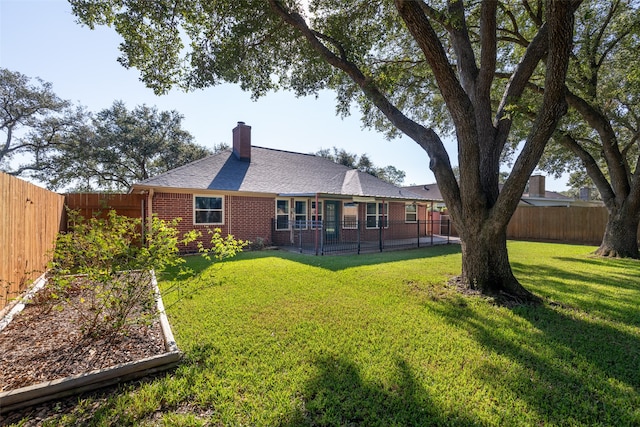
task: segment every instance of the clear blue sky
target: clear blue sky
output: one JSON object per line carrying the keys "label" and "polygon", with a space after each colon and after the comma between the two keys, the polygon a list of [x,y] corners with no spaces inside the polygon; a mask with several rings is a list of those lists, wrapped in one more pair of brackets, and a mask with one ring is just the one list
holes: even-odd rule
{"label": "clear blue sky", "polygon": [[[258,146],[308,153],[335,146],[357,154],[366,153],[377,166],[392,165],[406,172],[405,185],[434,183],[435,179],[428,167],[428,156],[418,145],[407,137],[388,141],[379,133],[361,129],[359,111],[354,110],[349,118],[343,119],[335,115],[334,95],[330,92],[322,92],[318,99],[314,97],[297,98],[289,92],[273,93],[254,102],[236,86],[226,85],[188,93],[175,90],[165,96],[157,96],[140,81],[138,71],[134,69],[127,70],[118,63],[120,37],[112,28],[102,27],[92,30],[76,23],[69,4],[63,0],[0,0],[0,66],[52,83],[54,92],[60,97],[85,106],[93,112],[110,107],[114,100],[123,100],[130,109],[142,104],[156,106],[161,110],[176,110],[184,116],[183,127],[193,135],[197,143],[209,147],[221,142],[231,143],[231,132],[237,121],[243,121],[252,127],[252,143]],[[566,187],[564,180],[556,181],[547,176],[547,190],[563,191]],[[456,163],[456,152],[449,150],[452,162]],[[455,150],[455,144],[450,142],[446,148]]]}

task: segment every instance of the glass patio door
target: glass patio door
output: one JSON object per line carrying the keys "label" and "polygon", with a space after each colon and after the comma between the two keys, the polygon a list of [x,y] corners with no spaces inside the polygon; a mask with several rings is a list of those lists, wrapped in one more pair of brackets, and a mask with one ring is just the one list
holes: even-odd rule
{"label": "glass patio door", "polygon": [[340,226],[339,217],[339,201],[325,201],[325,234],[327,241],[334,241],[338,239]]}

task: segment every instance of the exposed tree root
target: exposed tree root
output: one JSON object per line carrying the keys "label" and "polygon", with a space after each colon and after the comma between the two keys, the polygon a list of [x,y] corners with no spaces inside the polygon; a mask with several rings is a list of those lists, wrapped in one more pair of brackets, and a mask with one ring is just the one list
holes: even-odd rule
{"label": "exposed tree root", "polygon": [[593,254],[600,257],[615,258],[625,258],[640,259],[640,253],[627,253],[621,252],[612,247],[608,246],[600,246]]}
{"label": "exposed tree root", "polygon": [[472,286],[461,276],[455,276],[448,280],[449,285],[456,288],[461,294],[483,298],[490,300],[493,304],[501,306],[510,307],[533,305],[539,305],[543,303],[543,299],[532,293],[525,290],[527,294],[514,294],[502,290],[497,292],[484,292]]}

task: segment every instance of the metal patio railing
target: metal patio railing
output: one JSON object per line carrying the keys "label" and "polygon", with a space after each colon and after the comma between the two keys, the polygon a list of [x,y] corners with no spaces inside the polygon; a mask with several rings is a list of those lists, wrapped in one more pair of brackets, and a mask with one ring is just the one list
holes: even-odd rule
{"label": "metal patio railing", "polygon": [[[450,219],[411,222],[397,221],[387,221],[374,223],[363,221],[293,221],[287,235],[289,244],[278,242],[281,246],[290,246],[302,253],[310,253],[318,255],[341,253],[359,253],[419,247],[450,243],[457,240],[452,234],[452,227]],[[284,234],[281,230],[274,230],[274,234],[279,233]]]}

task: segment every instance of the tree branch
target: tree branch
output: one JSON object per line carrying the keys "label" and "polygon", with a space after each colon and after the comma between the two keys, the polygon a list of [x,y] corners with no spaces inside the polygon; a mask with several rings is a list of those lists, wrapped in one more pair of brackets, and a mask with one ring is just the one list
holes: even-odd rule
{"label": "tree branch", "polygon": [[[449,5],[449,11],[452,21],[456,23],[450,27],[449,33],[451,37],[451,41],[457,58],[457,67],[461,85],[464,87],[468,96],[475,98],[476,94],[476,79],[479,73],[473,48],[470,41],[464,13],[464,5],[462,0],[453,0]],[[482,2],[482,10],[486,7],[487,2]],[[482,49],[486,48],[483,44]]]}
{"label": "tree branch", "polygon": [[[512,172],[506,181],[493,209],[492,216],[500,221],[508,221],[510,217],[509,213],[514,211],[528,179],[538,162],[548,141],[555,129],[560,118],[566,113],[567,107],[564,91],[564,83],[567,72],[571,47],[573,39],[573,4],[562,0],[550,0],[547,10],[548,44],[547,67],[545,77],[545,91],[538,115],[528,136],[524,146],[514,165]],[[498,221],[497,226],[506,225]]]}
{"label": "tree branch", "polygon": [[[436,176],[441,185],[446,186],[454,197],[445,202],[451,203],[450,209],[459,213],[459,189],[452,171],[450,160],[443,143],[433,129],[423,127],[409,118],[393,105],[374,83],[372,79],[368,77],[353,63],[334,54],[320,41],[315,33],[308,26],[305,20],[297,13],[288,11],[281,0],[269,0],[270,7],[285,23],[298,30],[316,52],[331,65],[343,71],[357,84],[367,97],[393,125],[415,141],[426,151],[430,158],[430,168]],[[450,66],[446,60],[444,65],[450,71]]]}
{"label": "tree branch", "polygon": [[[595,56],[597,49],[600,45],[605,32],[619,5],[619,0],[615,0],[611,5],[608,13],[599,29],[598,34],[595,38],[595,42],[593,43],[594,49],[594,56]],[[598,69],[603,60],[606,55],[606,50],[598,62],[596,60],[596,69]],[[610,47],[612,48],[617,42],[615,40]]]}
{"label": "tree branch", "polygon": [[605,203],[610,203],[615,201],[615,194],[610,184],[592,155],[580,145],[580,143],[567,132],[558,132],[558,142],[564,147],[576,155],[582,162],[588,174],[598,189]]}
{"label": "tree branch", "polygon": [[584,99],[572,93],[569,89],[565,87],[566,99],[570,107],[574,108],[584,119],[589,125],[593,129],[597,132],[600,138],[606,163],[609,170],[612,185],[618,198],[626,198],[630,190],[630,185],[627,172],[622,154],[619,149],[616,135],[610,123],[599,110],[593,107]]}
{"label": "tree branch", "polygon": [[313,34],[313,35],[322,40],[324,40],[330,43],[336,47],[339,51],[340,53],[340,57],[343,61],[347,61],[347,55],[345,50],[343,46],[336,40],[315,30],[311,30]]}
{"label": "tree branch", "polygon": [[502,3],[499,3],[498,5],[504,14],[507,16],[513,27],[513,29],[509,30],[505,28],[499,28],[500,32],[503,32],[507,34],[510,34],[515,37],[504,37],[500,40],[512,41],[514,44],[518,44],[526,48],[528,46],[529,42],[520,32],[517,20],[512,11]]}
{"label": "tree branch", "polygon": [[493,1],[484,1],[481,7],[480,29],[481,51],[481,63],[478,78],[478,94],[482,104],[477,106],[481,108],[485,105],[489,111],[489,119],[490,117],[490,93],[496,67],[497,55],[497,19],[496,15],[497,11],[497,2]]}
{"label": "tree branch", "polygon": [[516,67],[515,71],[511,75],[499,74],[500,77],[508,77],[509,79],[496,113],[494,121],[494,125],[497,130],[497,138],[502,148],[506,142],[512,125],[512,121],[506,114],[506,109],[520,98],[538,64],[548,51],[548,25],[544,24],[540,28],[537,34],[529,44],[520,62]]}
{"label": "tree branch", "polygon": [[542,11],[542,4],[541,0],[538,0],[537,7],[537,11],[534,11],[530,4],[528,0],[523,0],[523,4],[528,14],[534,23],[539,27],[543,26]]}
{"label": "tree branch", "polygon": [[420,1],[420,6],[423,10],[424,14],[434,21],[439,23],[441,25],[448,31],[452,31],[453,27],[448,23],[446,18],[444,14],[428,5],[424,1]]}

